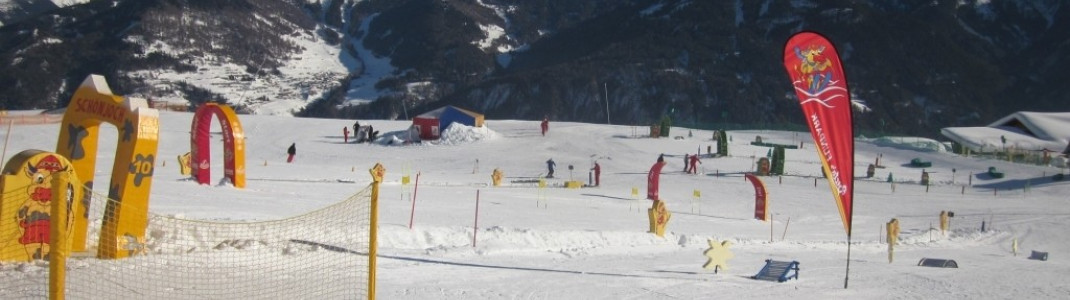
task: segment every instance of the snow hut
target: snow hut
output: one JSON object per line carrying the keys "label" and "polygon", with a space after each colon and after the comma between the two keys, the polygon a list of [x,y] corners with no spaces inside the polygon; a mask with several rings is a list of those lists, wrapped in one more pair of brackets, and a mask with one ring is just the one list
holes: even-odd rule
{"label": "snow hut", "polygon": [[420,135],[420,139],[426,140],[439,138],[441,132],[447,128],[453,123],[457,123],[475,127],[483,127],[484,115],[452,106],[445,106],[419,115],[413,118],[413,126]]}

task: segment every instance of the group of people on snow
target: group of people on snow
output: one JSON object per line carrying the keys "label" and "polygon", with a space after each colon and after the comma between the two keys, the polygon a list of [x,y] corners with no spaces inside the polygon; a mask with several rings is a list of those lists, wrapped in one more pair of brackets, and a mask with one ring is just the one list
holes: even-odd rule
{"label": "group of people on snow", "polygon": [[[693,155],[684,153],[683,158],[683,172],[690,174],[698,174],[698,165],[702,163],[700,159],[700,152]],[[590,170],[593,174],[593,181],[594,186],[600,186],[601,165],[595,160]],[[547,171],[545,178],[554,178],[556,163],[552,158],[546,161]],[[549,128],[548,122],[548,117],[545,117],[540,123],[541,134],[545,136]],[[664,153],[658,156],[657,162],[664,162]]]}
{"label": "group of people on snow", "polygon": [[[594,186],[600,186],[600,179],[601,169],[600,164],[595,160],[591,169],[590,169],[593,173]],[[547,169],[547,174],[544,178],[554,178],[554,173],[556,166],[556,164],[551,157],[550,159],[546,161]],[[571,171],[572,167],[570,164],[569,168]]]}
{"label": "group of people on snow", "polygon": [[684,158],[685,160],[685,173],[693,174],[697,174],[697,164],[701,164],[701,161],[699,159],[699,154],[691,155],[685,154]]}
{"label": "group of people on snow", "polygon": [[[343,135],[345,143],[349,143],[349,139],[351,132],[355,142],[357,143],[370,142],[375,140],[380,132],[374,130],[371,125],[366,125],[364,126],[360,125],[359,121],[355,121],[352,132],[348,127],[343,127]],[[287,150],[287,163],[292,163],[296,154],[296,143],[292,143]]]}
{"label": "group of people on snow", "polygon": [[[361,142],[375,140],[379,132],[373,130],[370,124],[362,126],[360,120],[353,123],[353,139],[357,142]],[[688,174],[698,174],[698,165],[702,163],[699,159],[699,154],[684,154],[684,171]],[[594,186],[601,186],[601,166],[598,161],[594,161],[591,170],[594,176]],[[287,150],[287,163],[292,163],[294,155],[297,153],[297,145],[294,141]],[[546,161],[546,165],[547,171],[546,178],[553,178],[553,173],[557,165],[552,159]],[[546,116],[539,125],[541,128],[542,136],[545,136],[550,126],[550,119]],[[342,128],[342,135],[348,145],[349,139],[350,131],[348,126]],[[664,162],[664,154],[659,154],[658,159],[659,163]]]}
{"label": "group of people on snow", "polygon": [[[354,140],[357,143],[370,142],[376,140],[379,132],[374,130],[371,125],[361,126],[359,121],[355,121],[352,132]],[[344,127],[343,130],[344,138],[344,142],[348,144],[349,136],[350,132],[348,127]]]}

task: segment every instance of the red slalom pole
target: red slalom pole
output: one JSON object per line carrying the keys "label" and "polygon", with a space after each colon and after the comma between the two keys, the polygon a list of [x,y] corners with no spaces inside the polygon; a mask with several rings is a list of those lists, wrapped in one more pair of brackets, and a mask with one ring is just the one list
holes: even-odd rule
{"label": "red slalom pole", "polygon": [[416,181],[414,186],[414,190],[412,198],[412,209],[410,214],[410,218],[409,229],[411,230],[412,228],[414,216],[415,207],[416,199],[416,194],[418,190],[418,188],[419,178],[421,173],[418,172],[417,176],[416,177]]}
{"label": "red slalom pole", "polygon": [[477,191],[476,203],[475,212],[475,217],[473,233],[473,247],[476,247],[476,235],[478,231],[478,227],[479,205],[479,195],[480,191],[478,189]]}

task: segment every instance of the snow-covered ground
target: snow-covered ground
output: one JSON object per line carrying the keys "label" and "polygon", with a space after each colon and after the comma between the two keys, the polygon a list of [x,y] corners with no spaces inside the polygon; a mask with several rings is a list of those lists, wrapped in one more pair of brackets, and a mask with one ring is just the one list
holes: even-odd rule
{"label": "snow-covered ground", "polygon": [[[846,236],[827,183],[820,176],[820,164],[807,132],[731,131],[730,158],[703,158],[699,175],[683,174],[683,155],[716,146],[710,131],[672,128],[672,138],[643,138],[644,127],[551,122],[548,135],[540,135],[538,121],[487,120],[485,129],[454,127],[443,141],[419,144],[343,144],[341,128],[352,125],[352,120],[308,119],[260,115],[240,115],[246,135],[248,187],[198,186],[180,176],[172,158],[189,151],[190,113],[162,112],[159,157],[171,159],[166,166],[157,161],[150,206],[151,213],[215,220],[269,220],[298,215],[342,200],[370,183],[367,170],[379,161],[388,169],[381,195],[377,295],[382,299],[749,299],[1055,299],[1070,296],[1070,287],[1061,276],[1070,274],[1070,261],[1063,255],[1070,242],[1064,230],[1070,227],[1070,181],[1051,181],[1061,169],[958,156],[929,147],[928,140],[908,138],[868,139],[856,142],[856,196],[849,282],[845,290]],[[748,145],[757,136],[770,143],[805,145],[802,149],[787,149],[786,177],[763,177],[771,201],[772,223],[753,220],[754,190],[742,177],[769,148]],[[632,197],[632,187],[645,196],[646,174],[660,153],[669,161],[661,177],[661,195],[673,214],[664,238],[649,233],[645,210],[651,202]],[[546,207],[537,207],[539,188],[523,182],[544,174],[550,157],[558,164],[554,185],[570,178],[586,182],[594,159],[602,165],[602,187],[577,189],[547,188]],[[8,139],[7,157],[26,149],[54,150],[58,124],[14,126]],[[799,279],[781,283],[751,280],[767,259],[800,261]],[[731,241],[734,256],[718,274],[702,268],[709,239]],[[902,229],[894,263],[888,263],[886,245],[880,241],[884,224],[894,217],[899,219]],[[406,168],[420,174],[413,228],[409,229],[412,187],[399,184]],[[360,120],[382,132],[385,140],[410,126],[406,121]],[[919,184],[922,170],[908,167],[912,157],[932,162],[930,188]],[[921,258],[956,259],[959,269],[943,269],[916,266]],[[955,212],[947,235],[936,230],[942,209]],[[481,197],[477,245],[471,243],[477,190]],[[100,142],[101,167],[111,161],[114,143]],[[497,167],[505,173],[504,187],[490,187],[491,171]],[[872,179],[864,177],[866,167],[880,157],[883,166]],[[1029,250],[1050,251],[1049,261],[1027,260]],[[291,143],[297,144],[297,160],[287,165],[284,152]],[[1004,179],[993,179],[982,173],[993,165],[1007,174]],[[0,278],[18,278],[22,269],[7,267]],[[114,139],[114,130],[102,129],[102,142]],[[222,162],[217,161],[212,178],[221,178]],[[108,171],[98,169],[96,181],[107,181]],[[1017,239],[1021,252],[1014,256],[1010,245]],[[885,181],[893,173],[895,185]]]}

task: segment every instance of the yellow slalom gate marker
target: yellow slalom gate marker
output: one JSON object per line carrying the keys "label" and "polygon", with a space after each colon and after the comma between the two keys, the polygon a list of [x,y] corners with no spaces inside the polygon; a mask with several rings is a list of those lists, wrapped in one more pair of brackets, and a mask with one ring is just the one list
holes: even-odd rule
{"label": "yellow slalom gate marker", "polygon": [[547,183],[544,177],[540,177],[539,179],[537,193],[537,208],[541,202],[543,208],[548,208],[548,202],[547,204],[548,199],[547,190],[546,192]]}
{"label": "yellow slalom gate marker", "polygon": [[1018,239],[1016,238],[1014,238],[1012,242],[1012,251],[1014,256],[1017,256],[1018,248]]}
{"label": "yellow slalom gate marker", "polygon": [[[639,197],[639,191],[638,187],[632,187],[631,190],[631,194],[634,201],[631,201],[629,207],[629,211],[631,211],[632,207],[640,200]],[[635,210],[638,211],[638,209]]]}
{"label": "yellow slalom gate marker", "polygon": [[701,194],[700,190],[695,189],[697,190],[693,190],[692,205],[691,212],[695,214],[695,205],[697,201],[699,204],[698,209],[698,213],[701,214],[701,201],[700,203]]}
{"label": "yellow slalom gate marker", "polygon": [[949,225],[949,213],[946,211],[941,211],[940,216],[940,229],[942,234],[947,235],[947,231],[950,230]]}
{"label": "yellow slalom gate marker", "polygon": [[[402,169],[401,185],[402,187],[400,191],[400,196],[403,201],[406,197],[407,191],[408,191],[408,187],[411,182],[411,175],[410,177],[411,167],[407,164],[403,164]],[[412,192],[408,193],[411,202]]]}
{"label": "yellow slalom gate marker", "polygon": [[898,242],[898,235],[900,231],[899,222],[895,217],[886,225],[887,234],[888,252],[888,257],[889,263],[892,263],[894,259],[894,247]]}
{"label": "yellow slalom gate marker", "polygon": [[497,187],[501,185],[501,181],[504,176],[504,174],[499,168],[495,168],[492,172],[491,176],[492,180],[493,186]]}
{"label": "yellow slalom gate marker", "polygon": [[191,160],[191,152],[186,153],[178,156],[177,159],[181,168],[179,170],[181,175],[189,176],[192,175],[192,169],[190,164]]}

